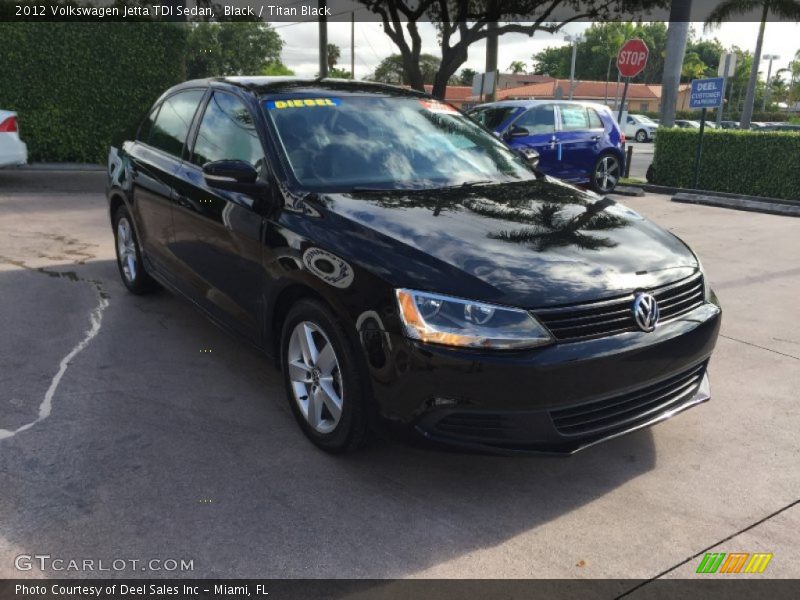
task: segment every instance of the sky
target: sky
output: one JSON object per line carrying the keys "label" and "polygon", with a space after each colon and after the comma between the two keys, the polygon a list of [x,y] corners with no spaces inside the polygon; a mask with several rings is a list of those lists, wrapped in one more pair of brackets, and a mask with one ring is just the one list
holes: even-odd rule
{"label": "sky", "polygon": [[[318,27],[316,22],[285,23],[273,23],[284,42],[282,61],[299,76],[314,76],[318,71]],[[574,23],[555,36],[541,31],[532,38],[521,34],[509,34],[500,37],[498,63],[500,70],[506,70],[511,61],[522,60],[531,70],[531,56],[547,47],[566,44],[564,34],[578,34],[587,27],[588,23]],[[375,22],[355,22],[355,78],[363,78],[373,71],[381,59],[397,52],[396,47],[384,33],[380,24]],[[800,48],[800,24],[773,22],[766,25],[763,54],[776,54],[781,57],[773,63],[773,76],[779,68],[786,67]],[[752,52],[755,47],[759,23],[747,22],[723,23],[719,28],[704,33],[702,23],[694,23],[693,28],[698,36],[704,38],[718,38],[726,48],[735,45]],[[328,22],[328,41],[341,47],[341,56],[338,66],[350,70],[351,23]],[[470,46],[468,62],[460,68],[468,67],[480,72],[485,68],[485,41]],[[421,22],[420,29],[423,40],[423,51],[440,56],[434,25]],[[767,66],[766,61],[762,66],[762,72],[766,74]]]}

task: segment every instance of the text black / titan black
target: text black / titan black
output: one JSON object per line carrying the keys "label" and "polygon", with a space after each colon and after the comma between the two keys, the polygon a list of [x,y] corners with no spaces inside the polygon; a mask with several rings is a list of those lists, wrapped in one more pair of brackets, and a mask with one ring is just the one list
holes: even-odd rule
{"label": "text black / titan black", "polygon": [[255,77],[189,81],[165,92],[142,123],[136,138],[110,150],[107,192],[121,278],[131,292],[144,293],[162,285],[188,299],[220,324],[246,338],[276,360],[282,370],[289,404],[303,432],[318,446],[333,453],[357,448],[375,425],[388,422],[442,443],[486,451],[567,453],[663,420],[710,397],[706,368],[720,330],[721,310],[695,255],[679,238],[611,199],[563,183],[537,172],[534,156],[519,154],[454,108],[425,94],[390,86],[350,81]]}

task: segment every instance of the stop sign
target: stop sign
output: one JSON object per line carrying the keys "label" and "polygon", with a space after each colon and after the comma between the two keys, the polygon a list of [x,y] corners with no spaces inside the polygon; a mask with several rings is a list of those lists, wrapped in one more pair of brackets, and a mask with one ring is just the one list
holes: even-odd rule
{"label": "stop sign", "polygon": [[649,50],[645,42],[640,39],[630,39],[623,44],[618,53],[617,60],[617,66],[620,73],[623,77],[633,77],[639,74],[645,68],[649,54]]}

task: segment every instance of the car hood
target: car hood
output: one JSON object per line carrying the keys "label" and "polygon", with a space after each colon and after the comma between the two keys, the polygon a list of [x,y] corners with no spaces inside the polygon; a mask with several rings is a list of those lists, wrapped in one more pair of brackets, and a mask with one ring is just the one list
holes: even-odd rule
{"label": "car hood", "polygon": [[[393,285],[445,293],[504,304],[532,308],[597,300],[669,283],[691,275],[699,268],[696,258],[683,241],[614,200],[583,191],[548,177],[533,181],[420,191],[372,191],[360,193],[327,194],[317,198],[323,210],[334,220],[345,220],[332,226],[339,233],[337,246],[360,264],[387,279]],[[356,245],[343,243],[345,238],[354,234],[359,241]]]}

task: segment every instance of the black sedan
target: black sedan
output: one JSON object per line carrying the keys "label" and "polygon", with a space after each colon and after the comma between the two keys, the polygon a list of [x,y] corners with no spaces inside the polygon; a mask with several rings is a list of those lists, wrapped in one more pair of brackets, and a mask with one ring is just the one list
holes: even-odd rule
{"label": "black sedan", "polygon": [[370,430],[388,422],[440,442],[489,451],[566,453],[653,424],[710,398],[706,369],[719,331],[721,310],[696,256],[680,239],[611,199],[583,191],[537,172],[530,157],[519,155],[455,109],[425,94],[380,84],[285,78],[228,78],[186,82],[165,92],[142,123],[137,136],[109,154],[108,198],[121,278],[131,292],[144,293],[161,285],[181,295],[218,322],[271,355],[282,369],[289,403],[303,431],[318,446],[333,453],[359,447]]}

